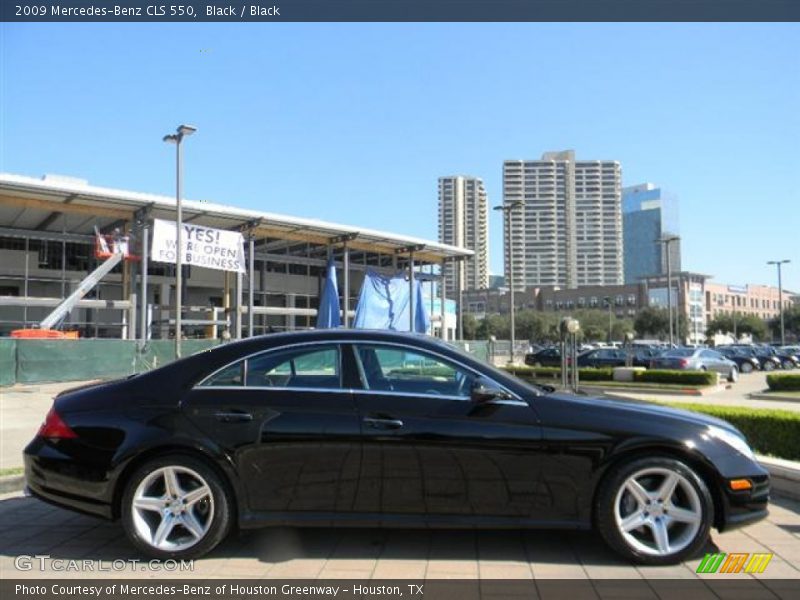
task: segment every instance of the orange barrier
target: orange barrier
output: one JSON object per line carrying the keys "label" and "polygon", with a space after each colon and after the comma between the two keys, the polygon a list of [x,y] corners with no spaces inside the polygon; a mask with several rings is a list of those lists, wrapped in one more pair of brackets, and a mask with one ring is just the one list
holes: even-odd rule
{"label": "orange barrier", "polygon": [[[63,339],[67,337],[64,332],[55,330],[41,329],[18,329],[11,331],[10,335],[12,338],[25,339]],[[77,334],[77,332],[69,332],[73,333]]]}

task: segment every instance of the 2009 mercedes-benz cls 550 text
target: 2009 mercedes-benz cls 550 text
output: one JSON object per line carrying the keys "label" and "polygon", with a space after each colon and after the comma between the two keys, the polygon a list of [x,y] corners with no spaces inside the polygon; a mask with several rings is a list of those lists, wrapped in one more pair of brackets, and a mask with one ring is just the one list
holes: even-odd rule
{"label": "2009 mercedes-benz cls 550 text", "polygon": [[121,522],[130,541],[148,555],[161,558],[199,557],[213,548],[234,528],[286,525],[597,528],[610,546],[630,559],[651,564],[674,563],[694,554],[706,543],[712,526],[722,531],[766,516],[770,481],[740,432],[728,423],[701,415],[649,405],[575,396],[528,384],[431,338],[390,332],[330,330],[275,334],[224,345],[125,380],[78,388],[59,395],[36,437],[25,450],[26,479],[31,494],[55,504]]}

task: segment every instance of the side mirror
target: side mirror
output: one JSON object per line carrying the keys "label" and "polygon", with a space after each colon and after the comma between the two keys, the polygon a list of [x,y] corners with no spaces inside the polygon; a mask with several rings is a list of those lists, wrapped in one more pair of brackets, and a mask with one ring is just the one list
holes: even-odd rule
{"label": "side mirror", "polygon": [[473,384],[471,390],[471,400],[475,403],[484,403],[496,400],[504,400],[513,398],[506,390],[502,389],[492,382],[483,378],[478,378]]}

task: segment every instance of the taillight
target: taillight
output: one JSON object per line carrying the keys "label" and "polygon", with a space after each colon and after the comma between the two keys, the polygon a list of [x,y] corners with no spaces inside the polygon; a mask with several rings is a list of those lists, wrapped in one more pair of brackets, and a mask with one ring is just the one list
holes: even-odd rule
{"label": "taillight", "polygon": [[38,436],[50,439],[71,439],[77,437],[76,433],[65,423],[53,406],[48,413],[38,432]]}
{"label": "taillight", "polygon": [[678,362],[680,367],[683,368],[687,367],[689,363],[689,360],[684,358],[680,358]]}

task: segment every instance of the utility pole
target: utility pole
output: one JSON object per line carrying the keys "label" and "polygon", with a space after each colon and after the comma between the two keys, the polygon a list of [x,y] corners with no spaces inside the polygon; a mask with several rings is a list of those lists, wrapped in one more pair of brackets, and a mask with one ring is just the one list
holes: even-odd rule
{"label": "utility pole", "polygon": [[782,259],[784,260],[768,261],[768,264],[777,266],[779,297],[780,332],[781,345],[785,347],[785,336],[784,313],[782,291],[782,277],[781,268],[782,264],[786,264],[792,262],[788,259]]}
{"label": "utility pole", "polygon": [[511,230],[511,217],[515,208],[522,207],[524,203],[521,200],[509,203],[505,203],[494,207],[494,210],[502,211],[504,220],[504,234],[508,245],[509,277],[510,299],[510,341],[511,345],[510,352],[510,363],[514,365],[515,327],[515,301],[514,297],[515,293],[514,285],[513,264],[513,254]]}

